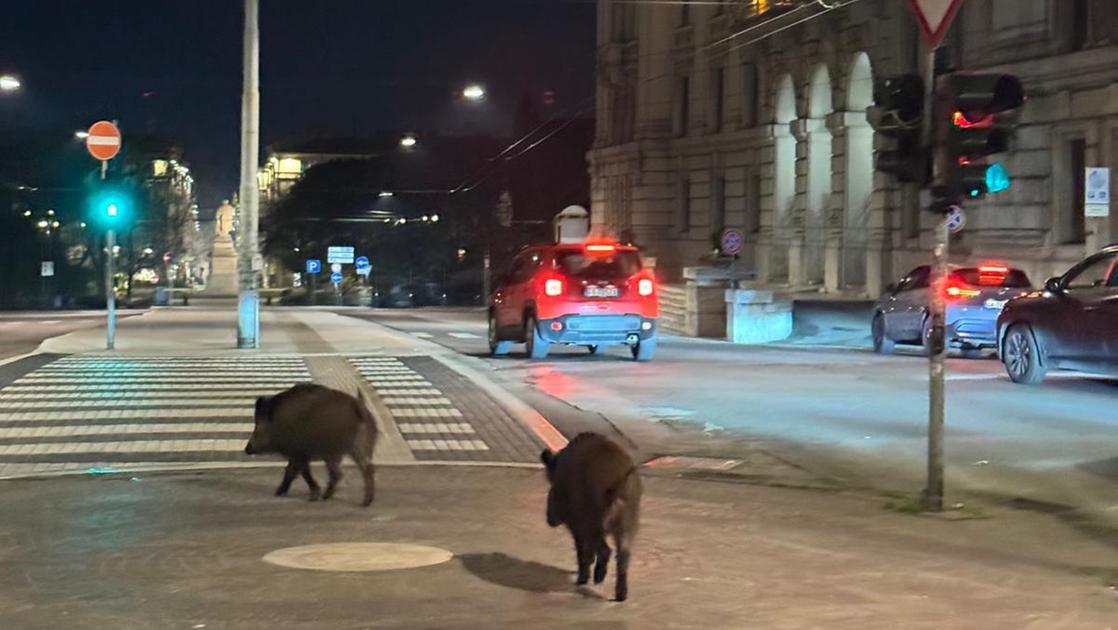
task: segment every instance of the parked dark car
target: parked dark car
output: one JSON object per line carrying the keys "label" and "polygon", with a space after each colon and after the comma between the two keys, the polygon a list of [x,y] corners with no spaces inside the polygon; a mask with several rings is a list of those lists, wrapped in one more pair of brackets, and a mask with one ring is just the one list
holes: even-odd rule
{"label": "parked dark car", "polygon": [[1100,374],[1118,375],[1118,245],[1112,245],[1077,264],[1062,276],[1048,279],[1044,289],[1010,301],[1004,308],[998,320],[999,354],[1013,382],[1032,384],[1041,382],[1049,369],[1071,369]]}

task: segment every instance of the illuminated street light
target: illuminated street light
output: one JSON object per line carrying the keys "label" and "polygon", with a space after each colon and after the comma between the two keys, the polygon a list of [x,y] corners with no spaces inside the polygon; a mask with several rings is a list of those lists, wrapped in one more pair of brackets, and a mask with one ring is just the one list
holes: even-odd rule
{"label": "illuminated street light", "polygon": [[484,88],[478,84],[469,84],[463,89],[462,94],[463,98],[470,101],[479,101],[485,98],[486,93]]}
{"label": "illuminated street light", "polygon": [[412,148],[417,145],[417,138],[413,135],[409,134],[404,136],[400,139],[400,146],[405,149]]}
{"label": "illuminated street light", "polygon": [[84,130],[79,130],[74,132],[74,137],[76,140],[83,141],[87,139],[89,135],[88,131]]}
{"label": "illuminated street light", "polygon": [[49,226],[49,222],[47,220],[43,219],[37,222],[37,227],[44,229],[48,227]]}
{"label": "illuminated street light", "polygon": [[56,229],[60,226],[60,222],[56,220],[52,222],[51,223],[51,227]]}
{"label": "illuminated street light", "polygon": [[393,192],[387,191],[381,191],[378,195],[379,198],[389,198],[394,196]]}
{"label": "illuminated street light", "polygon": [[13,92],[21,88],[21,83],[18,78],[12,75],[0,75],[0,91],[9,92]]}
{"label": "illuminated street light", "polygon": [[23,212],[23,216],[25,217],[29,217],[32,215],[32,211],[30,210],[26,210]]}
{"label": "illuminated street light", "polygon": [[53,216],[55,215],[55,211],[52,209],[48,209],[47,212],[48,216]]}
{"label": "illuminated street light", "polygon": [[81,221],[80,226],[84,230],[87,226],[86,222],[82,222]]}
{"label": "illuminated street light", "polygon": [[431,222],[437,222],[441,219],[440,218],[438,214],[433,214],[430,218]]}

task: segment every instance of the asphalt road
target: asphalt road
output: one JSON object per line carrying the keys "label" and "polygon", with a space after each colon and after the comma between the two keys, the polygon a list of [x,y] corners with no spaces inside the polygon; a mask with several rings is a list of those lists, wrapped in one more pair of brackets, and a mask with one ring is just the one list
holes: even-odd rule
{"label": "asphalt road", "polygon": [[[799,339],[785,346],[737,346],[723,342],[665,336],[652,363],[634,363],[625,347],[612,348],[590,357],[583,348],[557,348],[546,361],[528,362],[518,346],[508,358],[484,359],[510,381],[524,380],[552,396],[580,408],[600,412],[612,420],[692,425],[711,433],[739,434],[780,442],[801,449],[813,463],[876,485],[920,488],[926,459],[927,395],[927,362],[918,352],[882,357],[862,348],[856,334],[847,348],[812,346]],[[1019,494],[1046,501],[1077,504],[1118,519],[1118,381],[1057,372],[1037,388],[1012,384],[997,360],[948,359],[947,456],[949,487]],[[486,357],[484,313],[476,309],[373,310],[363,316],[476,357]],[[851,327],[845,319],[839,330]]]}

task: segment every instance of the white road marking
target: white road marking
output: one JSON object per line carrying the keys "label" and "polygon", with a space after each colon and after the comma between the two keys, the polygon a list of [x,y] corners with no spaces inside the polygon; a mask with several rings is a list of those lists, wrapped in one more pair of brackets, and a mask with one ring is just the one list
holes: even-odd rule
{"label": "white road marking", "polygon": [[13,445],[0,445],[0,455],[57,455],[91,453],[154,453],[173,452],[177,453],[192,452],[240,452],[244,450],[245,440],[213,439],[180,440],[152,440],[130,441],[46,443],[17,444]]}
{"label": "white road marking", "polygon": [[43,427],[30,427],[0,428],[0,438],[74,437],[108,435],[133,435],[179,433],[235,433],[247,435],[252,432],[254,425],[249,423],[187,423],[177,424],[163,423],[116,425],[70,425]]}
{"label": "white road marking", "polygon": [[412,335],[416,337],[424,339],[428,339],[433,338],[432,334],[425,332],[413,332]]}
{"label": "white road marking", "polygon": [[480,339],[482,336],[475,334],[471,333],[459,332],[450,332],[446,334],[450,335],[449,336],[461,339]]}
{"label": "white road marking", "polygon": [[427,397],[410,397],[388,396],[382,397],[382,401],[389,407],[405,407],[431,405],[432,406],[452,406],[452,402],[444,397],[438,395]]}
{"label": "white road marking", "polygon": [[247,417],[250,411],[243,407],[229,408],[215,407],[203,409],[172,409],[168,408],[93,410],[6,412],[0,413],[0,421],[90,421],[102,419],[155,419],[211,417]]}
{"label": "white road marking", "polygon": [[463,413],[455,408],[403,408],[401,409],[392,409],[391,412],[393,416],[400,418],[463,418]]}
{"label": "white road marking", "polygon": [[412,450],[425,451],[440,450],[444,451],[451,450],[478,451],[484,451],[489,450],[488,446],[480,440],[406,440],[407,444]]}
{"label": "white road marking", "polygon": [[438,433],[449,434],[474,434],[475,432],[472,426],[467,423],[436,423],[430,424],[402,423],[397,426],[401,433],[408,434]]}

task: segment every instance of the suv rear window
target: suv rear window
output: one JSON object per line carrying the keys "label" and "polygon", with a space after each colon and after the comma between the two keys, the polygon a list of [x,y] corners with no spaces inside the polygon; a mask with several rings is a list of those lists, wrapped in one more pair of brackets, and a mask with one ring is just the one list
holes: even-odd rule
{"label": "suv rear window", "polygon": [[627,277],[637,273],[641,268],[641,262],[639,254],[634,251],[626,251],[622,250],[607,254],[598,253],[592,254],[580,251],[561,251],[556,254],[557,267],[569,277],[586,278],[616,278]]}
{"label": "suv rear window", "polygon": [[969,285],[976,286],[996,286],[1008,288],[1030,288],[1031,284],[1027,276],[1023,271],[1016,269],[1008,269],[1004,275],[999,272],[982,271],[978,268],[964,268],[953,271],[951,275]]}

